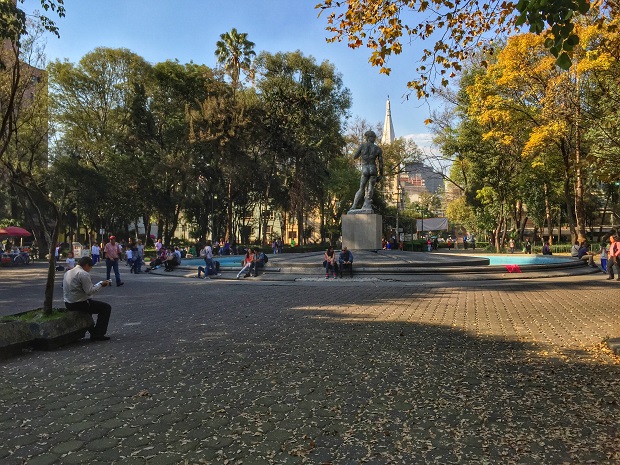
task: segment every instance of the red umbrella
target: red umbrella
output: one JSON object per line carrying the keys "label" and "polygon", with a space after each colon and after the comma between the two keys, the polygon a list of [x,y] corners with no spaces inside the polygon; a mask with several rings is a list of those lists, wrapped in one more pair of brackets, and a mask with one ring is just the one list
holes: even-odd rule
{"label": "red umbrella", "polygon": [[0,235],[4,235],[14,237],[22,237],[33,236],[30,232],[23,228],[14,226],[9,226],[4,228],[0,228]]}

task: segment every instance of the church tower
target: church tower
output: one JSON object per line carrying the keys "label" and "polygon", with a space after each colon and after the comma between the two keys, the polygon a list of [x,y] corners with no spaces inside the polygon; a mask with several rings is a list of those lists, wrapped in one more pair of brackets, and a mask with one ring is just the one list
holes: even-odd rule
{"label": "church tower", "polygon": [[381,145],[391,144],[395,139],[395,134],[392,122],[389,95],[386,104],[386,113],[383,128],[383,132],[381,140]]}

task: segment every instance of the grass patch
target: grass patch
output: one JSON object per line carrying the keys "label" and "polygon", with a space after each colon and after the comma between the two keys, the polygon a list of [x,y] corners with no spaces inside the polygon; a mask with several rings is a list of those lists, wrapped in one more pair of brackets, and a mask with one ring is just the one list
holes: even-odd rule
{"label": "grass patch", "polygon": [[0,322],[22,321],[23,322],[44,322],[59,319],[66,315],[67,310],[60,308],[53,308],[51,314],[47,315],[44,313],[42,308],[37,309],[26,312],[8,316],[0,317]]}

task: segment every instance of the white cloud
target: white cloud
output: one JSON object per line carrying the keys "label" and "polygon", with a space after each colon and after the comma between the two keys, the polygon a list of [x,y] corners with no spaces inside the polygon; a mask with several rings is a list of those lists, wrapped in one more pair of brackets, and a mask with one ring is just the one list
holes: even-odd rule
{"label": "white cloud", "polygon": [[403,137],[406,139],[412,139],[420,148],[425,149],[430,149],[432,146],[432,140],[434,136],[432,133],[416,133],[412,134],[408,134]]}

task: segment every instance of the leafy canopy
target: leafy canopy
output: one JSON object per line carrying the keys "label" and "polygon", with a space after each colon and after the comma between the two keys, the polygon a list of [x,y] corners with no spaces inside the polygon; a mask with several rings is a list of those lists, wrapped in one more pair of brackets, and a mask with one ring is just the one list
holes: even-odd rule
{"label": "leafy canopy", "polygon": [[326,40],[330,42],[346,40],[350,48],[358,48],[364,45],[371,50],[369,61],[372,65],[380,67],[380,73],[389,74],[392,69],[386,64],[391,55],[399,55],[403,49],[403,42],[413,43],[416,39],[430,45],[424,47],[416,72],[419,76],[407,84],[420,98],[427,97],[435,91],[434,78],[439,76],[441,86],[447,86],[449,78],[454,77],[461,68],[461,63],[477,51],[493,52],[493,38],[503,36],[517,29],[525,23],[529,24],[530,32],[538,34],[544,33],[547,39],[545,45],[557,59],[557,64],[567,70],[571,63],[569,54],[578,42],[578,38],[573,32],[576,11],[583,14],[588,12],[590,4],[587,0],[520,0],[517,4],[503,0],[467,0],[463,1],[443,0],[323,0],[315,6],[322,11],[330,10],[327,19],[327,30],[333,35]]}

